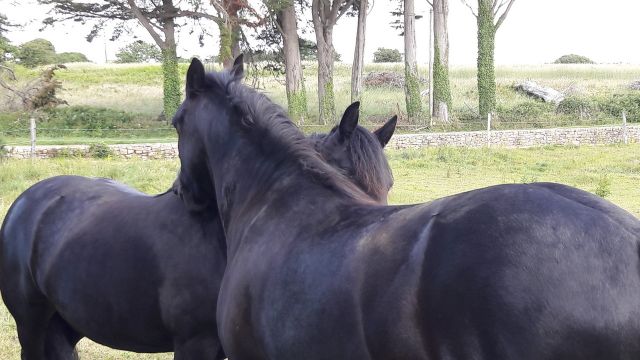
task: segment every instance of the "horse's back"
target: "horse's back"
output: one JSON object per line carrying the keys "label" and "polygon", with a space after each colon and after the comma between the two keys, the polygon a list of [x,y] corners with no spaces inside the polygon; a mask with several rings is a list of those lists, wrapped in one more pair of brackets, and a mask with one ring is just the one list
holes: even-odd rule
{"label": "horse's back", "polygon": [[640,222],[629,213],[606,201],[583,191],[558,184],[543,183],[526,185],[504,185],[477,190],[453,196],[433,204],[436,216],[429,233],[422,274],[419,302],[423,308],[423,320],[431,337],[430,346],[435,358],[474,358],[481,354],[484,358],[552,359],[638,358],[640,354],[640,269],[639,253],[640,239]]}

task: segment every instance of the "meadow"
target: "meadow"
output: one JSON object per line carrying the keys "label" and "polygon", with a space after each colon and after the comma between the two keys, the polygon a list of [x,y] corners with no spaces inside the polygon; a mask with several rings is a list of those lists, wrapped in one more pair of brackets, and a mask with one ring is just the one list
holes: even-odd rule
{"label": "meadow", "polygon": [[[640,215],[640,144],[623,145],[568,147],[545,147],[525,149],[493,149],[439,148],[386,151],[395,177],[395,183],[390,194],[390,204],[406,204],[422,202],[469,190],[502,183],[525,183],[539,181],[552,181],[571,185],[602,196],[632,213],[636,216]],[[171,185],[179,165],[177,160],[67,159],[62,158],[45,160],[6,160],[0,163],[0,221],[4,216],[9,206],[20,193],[39,180],[55,175],[66,174],[107,177],[118,180],[151,194],[164,191]],[[137,354],[108,349],[85,339],[78,345],[82,360],[151,359],[171,360],[171,354]],[[0,305],[0,359],[19,360],[19,346],[13,319],[4,307]]]}
{"label": "meadow", "polygon": [[[39,144],[101,142],[168,141],[175,140],[175,133],[166,122],[158,120],[162,106],[162,78],[160,66],[156,64],[113,64],[103,65],[81,63],[68,65],[67,70],[57,70],[56,77],[63,84],[58,96],[70,104],[41,115],[38,125]],[[629,89],[630,82],[640,79],[640,66],[595,64],[571,65],[544,64],[523,66],[497,66],[496,71],[497,93],[497,107],[493,122],[493,129],[532,128],[567,126],[582,126],[620,123],[621,111],[626,111],[629,122],[640,122],[640,91]],[[451,124],[435,124],[427,129],[428,119],[426,114],[411,122],[405,116],[403,89],[389,86],[365,86],[361,102],[361,122],[372,128],[397,113],[401,119],[398,131],[446,131],[486,129],[486,120],[477,117],[476,69],[469,67],[451,67],[450,72],[452,103]],[[0,137],[4,136],[8,145],[28,144],[28,114],[13,111],[6,100],[7,91],[0,88]],[[248,67],[246,81],[264,92],[278,104],[287,105],[283,75]],[[311,62],[304,65],[305,81],[308,103],[308,117],[299,123],[306,132],[326,130],[331,124],[321,126],[317,124],[318,103],[317,96],[317,65]],[[534,99],[513,89],[513,85],[526,80],[532,80],[563,92],[568,99],[558,107]],[[350,104],[350,64],[337,63],[335,68],[334,81],[337,116]],[[366,64],[365,74],[372,72],[404,73],[402,64]],[[20,83],[36,77],[41,69],[27,69],[17,66],[15,71]],[[185,75],[188,64],[180,64],[181,78]],[[89,125],[77,119],[92,118],[96,122]],[[420,68],[421,76],[426,78],[427,68]],[[97,114],[97,109],[107,109],[106,114]],[[428,100],[426,95],[423,99],[426,111]],[[216,69],[216,65],[209,65],[208,69]],[[421,88],[427,89],[426,82]]]}

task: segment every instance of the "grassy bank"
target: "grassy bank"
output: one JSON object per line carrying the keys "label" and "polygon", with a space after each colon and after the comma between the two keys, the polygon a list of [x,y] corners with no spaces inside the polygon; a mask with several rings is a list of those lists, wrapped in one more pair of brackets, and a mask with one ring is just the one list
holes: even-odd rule
{"label": "grassy bank", "polygon": [[[510,150],[502,149],[468,149],[446,148],[387,152],[395,177],[395,183],[389,199],[391,204],[404,204],[422,202],[468,190],[501,183],[518,183],[538,181],[551,181],[563,183],[605,196],[609,200],[640,217],[640,144],[629,145],[585,147],[556,147]],[[4,215],[12,201],[25,189],[39,180],[58,174],[73,174],[114,178],[149,193],[157,193],[166,189],[173,181],[178,165],[177,160],[156,160],[150,161],[134,160],[55,159],[38,161],[10,160],[0,163],[0,220]],[[110,359],[172,359],[169,354],[145,355],[114,351],[85,340],[80,343],[81,358],[85,360]],[[19,360],[19,348],[13,320],[5,308],[0,306],[0,359]]]}

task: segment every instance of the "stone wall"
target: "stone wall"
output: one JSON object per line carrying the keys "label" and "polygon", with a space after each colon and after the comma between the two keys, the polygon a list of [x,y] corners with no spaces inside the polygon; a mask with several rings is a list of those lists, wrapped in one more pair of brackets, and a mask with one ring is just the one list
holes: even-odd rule
{"label": "stone wall", "polygon": [[[482,147],[488,145],[496,147],[529,147],[549,145],[588,145],[621,143],[623,139],[622,126],[604,126],[602,127],[541,129],[527,130],[484,131],[439,133],[399,134],[392,137],[388,147],[397,149],[446,146],[461,147]],[[144,159],[176,158],[178,154],[177,143],[150,143],[148,144],[126,144],[108,145],[115,155],[126,158],[138,157]],[[36,146],[36,158],[49,158],[57,155],[70,154],[86,155],[90,149],[88,145]],[[30,146],[7,146],[9,158],[30,158]],[[640,142],[640,125],[627,126],[627,136],[629,142]]]}

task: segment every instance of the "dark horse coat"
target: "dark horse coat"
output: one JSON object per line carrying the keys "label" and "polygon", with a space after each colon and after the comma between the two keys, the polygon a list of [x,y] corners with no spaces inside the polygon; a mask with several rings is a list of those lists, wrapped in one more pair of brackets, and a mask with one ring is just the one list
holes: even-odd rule
{"label": "dark horse coat", "polygon": [[[201,63],[194,59],[187,74],[187,96],[174,120],[179,136],[181,166],[180,183],[186,199],[216,199],[226,236],[228,260],[218,302],[218,330],[229,359],[640,359],[640,222],[629,213],[600,198],[572,187],[552,183],[501,185],[467,192],[416,206],[381,206],[373,203],[359,189],[317,157],[302,140],[303,136],[267,98],[236,82],[242,74],[241,58],[230,72],[205,74]],[[233,162],[244,166],[231,168]]]}
{"label": "dark horse coat", "polygon": [[[10,208],[0,232],[0,289],[6,305],[16,320],[24,360],[57,360],[73,358],[75,345],[83,336],[113,348],[139,352],[175,352],[175,359],[220,359],[225,357],[219,343],[216,325],[216,303],[226,260],[225,240],[220,221],[208,202],[192,204],[190,213],[182,200],[171,191],[155,196],[148,196],[111,180],[69,176],[60,176],[43,180],[22,193]],[[358,125],[358,103],[353,103],[345,112],[340,124],[328,135],[313,135],[309,142],[338,169],[354,181],[377,201],[384,203],[392,183],[392,176],[382,150],[394,131],[395,117],[373,134]]]}

